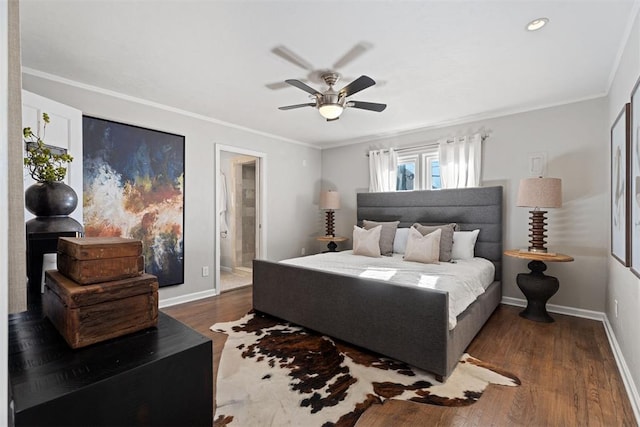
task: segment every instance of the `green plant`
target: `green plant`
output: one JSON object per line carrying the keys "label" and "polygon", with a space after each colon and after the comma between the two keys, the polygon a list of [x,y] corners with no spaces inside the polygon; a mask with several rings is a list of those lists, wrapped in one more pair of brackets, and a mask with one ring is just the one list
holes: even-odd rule
{"label": "green plant", "polygon": [[66,164],[73,162],[73,157],[66,153],[57,153],[44,143],[44,138],[47,124],[49,124],[50,119],[47,113],[42,113],[43,123],[43,127],[42,138],[33,132],[30,127],[23,128],[23,135],[26,146],[26,156],[24,159],[24,164],[33,179],[39,182],[54,182],[61,181],[65,178],[67,170]]}

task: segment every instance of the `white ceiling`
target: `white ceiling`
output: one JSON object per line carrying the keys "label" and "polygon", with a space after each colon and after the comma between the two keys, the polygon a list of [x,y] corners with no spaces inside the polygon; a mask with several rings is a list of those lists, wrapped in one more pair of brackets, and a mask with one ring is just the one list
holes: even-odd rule
{"label": "white ceiling", "polygon": [[[322,147],[355,142],[390,134],[577,101],[606,94],[635,13],[634,0],[560,1],[483,0],[467,1],[308,1],[103,0],[21,0],[22,60],[27,72],[34,70],[176,108],[282,138]],[[336,85],[338,89],[363,73],[382,83],[355,94],[353,100],[387,103],[387,109],[380,113],[347,108],[340,120],[327,123],[313,107],[280,112],[276,107],[309,102],[308,94],[294,87],[271,89],[266,86],[287,79],[305,79],[309,72],[272,53],[273,47],[284,46],[318,69],[329,68],[359,42],[370,46],[369,50],[338,70],[346,77]],[[526,23],[538,17],[548,17],[551,23],[538,32],[525,32]],[[310,86],[325,90],[321,84],[309,81]]]}

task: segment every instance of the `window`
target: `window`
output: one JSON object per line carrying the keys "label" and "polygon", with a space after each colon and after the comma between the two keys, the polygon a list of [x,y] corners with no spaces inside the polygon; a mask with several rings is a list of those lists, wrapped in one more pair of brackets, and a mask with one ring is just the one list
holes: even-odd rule
{"label": "window", "polygon": [[403,152],[399,149],[398,156],[397,179],[396,191],[400,191],[421,190],[426,189],[435,190],[441,188],[440,169],[437,147],[428,147],[418,151],[414,150]]}
{"label": "window", "polygon": [[412,160],[408,161],[398,162],[397,179],[397,183],[396,190],[413,190],[414,186],[416,166],[416,162]]}
{"label": "window", "polygon": [[437,189],[441,189],[440,168],[439,161],[437,157],[431,157],[427,159],[429,165],[428,170],[430,171],[428,184],[424,187],[434,190]]}

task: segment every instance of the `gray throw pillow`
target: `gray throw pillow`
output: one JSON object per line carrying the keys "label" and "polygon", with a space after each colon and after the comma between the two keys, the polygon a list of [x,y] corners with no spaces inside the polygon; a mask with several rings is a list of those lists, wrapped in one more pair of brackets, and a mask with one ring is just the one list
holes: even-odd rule
{"label": "gray throw pillow", "polygon": [[441,229],[440,248],[439,260],[443,262],[447,262],[451,261],[452,257],[453,237],[457,224],[453,223],[440,225],[423,225],[415,222],[412,227],[416,228],[423,236],[432,232],[438,229]]}
{"label": "gray throw pillow", "polygon": [[393,244],[395,237],[396,230],[399,224],[399,221],[387,222],[379,222],[373,221],[363,220],[363,228],[367,230],[371,229],[379,225],[383,226],[382,227],[379,243],[381,255],[387,256],[391,256],[393,252]]}

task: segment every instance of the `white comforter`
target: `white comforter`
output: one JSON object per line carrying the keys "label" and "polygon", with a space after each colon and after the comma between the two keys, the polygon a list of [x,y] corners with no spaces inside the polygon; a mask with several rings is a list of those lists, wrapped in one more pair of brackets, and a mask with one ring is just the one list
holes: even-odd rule
{"label": "white comforter", "polygon": [[489,261],[483,258],[475,258],[467,260],[458,260],[454,263],[425,264],[403,260],[401,254],[395,254],[391,257],[374,258],[352,254],[352,250],[343,252],[326,253],[280,261],[287,264],[348,275],[387,281],[392,284],[408,285],[441,290],[449,293],[449,329],[453,329],[456,325],[456,318],[461,313],[480,295],[484,292],[486,287],[494,281],[494,265]]}

